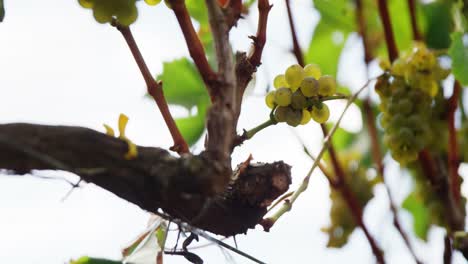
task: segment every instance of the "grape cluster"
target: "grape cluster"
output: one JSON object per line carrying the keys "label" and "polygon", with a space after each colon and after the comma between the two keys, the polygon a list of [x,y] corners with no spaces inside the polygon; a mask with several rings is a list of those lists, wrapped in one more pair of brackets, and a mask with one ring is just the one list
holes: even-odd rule
{"label": "grape cluster", "polygon": [[330,114],[328,106],[322,102],[325,97],[335,95],[336,89],[336,81],[330,76],[326,75],[322,76],[320,68],[314,64],[307,64],[304,68],[296,64],[287,68],[284,74],[277,75],[274,80],[273,84],[275,89],[267,94],[265,99],[267,106],[274,110],[274,116],[277,122],[285,122],[291,126],[305,125],[312,119],[318,123],[325,123],[328,119]]}
{"label": "grape cluster", "polygon": [[440,81],[447,77],[447,71],[440,66],[433,52],[428,49],[422,44],[416,44],[415,48],[409,53],[396,60],[391,66],[381,65],[386,70],[385,74],[378,78],[375,88],[381,100],[380,109],[382,112],[380,123],[385,132],[384,137],[384,142],[389,148],[394,159],[404,165],[417,159],[418,153],[428,145],[434,139],[431,130],[434,109],[434,97],[441,94],[440,87]]}
{"label": "grape cluster", "polygon": [[[127,26],[135,22],[138,16],[138,12],[136,6],[135,7],[136,0],[78,0],[80,5],[85,8],[92,9],[95,20],[100,23],[110,23],[114,17],[119,23],[125,26]],[[160,0],[145,0],[145,2],[151,5],[154,5],[160,2]]]}
{"label": "grape cluster", "polygon": [[[368,202],[373,198],[373,187],[376,183],[376,181],[368,178],[366,167],[360,162],[363,158],[359,151],[352,150],[341,152],[340,161],[341,166],[345,171],[345,184],[347,184],[355,196],[361,208],[364,208]],[[329,226],[322,229],[322,231],[327,233],[329,237],[327,247],[339,248],[343,246],[347,243],[349,235],[353,232],[357,225],[352,215],[347,203],[339,190],[335,188],[331,188],[330,197],[332,204],[330,211],[330,216],[331,222]]]}
{"label": "grape cluster", "polygon": [[436,96],[440,87],[439,82],[447,77],[450,71],[441,67],[434,52],[427,48],[424,43],[416,42],[411,52],[404,54],[393,62],[391,66],[387,63],[380,64],[384,70],[389,70],[392,76],[398,77],[404,79],[407,84],[413,88],[419,89],[430,95],[432,97]]}

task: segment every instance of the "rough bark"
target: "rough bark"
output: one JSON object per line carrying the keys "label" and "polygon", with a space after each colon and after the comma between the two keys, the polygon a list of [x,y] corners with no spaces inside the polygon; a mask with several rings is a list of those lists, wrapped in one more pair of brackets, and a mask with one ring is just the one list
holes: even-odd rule
{"label": "rough bark", "polygon": [[[184,155],[179,158],[173,156],[167,151],[159,148],[145,147],[138,147],[138,157],[133,160],[127,160],[123,157],[128,148],[125,142],[90,129],[79,127],[33,125],[34,124],[0,124],[0,168],[9,170],[16,174],[24,174],[36,170],[54,169],[69,171],[79,175],[84,181],[93,183],[150,212],[156,212],[159,208],[171,216],[213,233],[228,236],[246,232],[248,228],[252,228],[264,217],[268,204],[287,190],[291,181],[290,174],[290,167],[282,162],[277,162],[270,164],[244,164],[238,167],[231,178],[231,182],[225,190],[223,181],[219,181],[219,173],[223,173],[223,167],[203,153],[199,155]],[[217,193],[222,195],[212,196]]]}

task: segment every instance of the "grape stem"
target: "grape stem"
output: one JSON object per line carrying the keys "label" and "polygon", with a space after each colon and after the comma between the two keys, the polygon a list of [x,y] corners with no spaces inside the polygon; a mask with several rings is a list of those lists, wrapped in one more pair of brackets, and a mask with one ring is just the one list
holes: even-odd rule
{"label": "grape stem", "polygon": [[244,140],[250,139],[257,133],[262,130],[272,125],[276,125],[278,122],[273,118],[271,118],[269,119],[263,123],[247,131],[245,131],[243,137],[246,139]]}
{"label": "grape stem", "polygon": [[148,93],[152,96],[158,107],[169,130],[174,141],[174,145],[170,149],[180,154],[189,153],[188,145],[179,130],[171,114],[162,89],[162,84],[159,80],[158,83],[152,76],[132,34],[130,28],[119,24],[114,20],[112,23],[121,33],[127,43],[136,62],[140,70],[146,84]]}
{"label": "grape stem", "polygon": [[345,95],[335,95],[333,96],[328,96],[322,97],[321,96],[320,101],[328,101],[332,100],[345,99],[349,99],[349,96]]}

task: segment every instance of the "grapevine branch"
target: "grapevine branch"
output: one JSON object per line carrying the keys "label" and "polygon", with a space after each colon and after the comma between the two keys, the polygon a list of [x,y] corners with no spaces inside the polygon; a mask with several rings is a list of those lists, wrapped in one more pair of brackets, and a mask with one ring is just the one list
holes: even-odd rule
{"label": "grapevine branch", "polygon": [[227,22],[228,27],[231,28],[231,27],[236,26],[237,22],[241,17],[242,10],[243,6],[242,4],[242,0],[229,0],[228,3],[227,7],[223,10],[225,14]]}
{"label": "grapevine branch", "polygon": [[398,58],[398,49],[395,41],[391,22],[386,0],[378,0],[378,8],[380,17],[382,21],[387,46],[388,54],[390,62],[392,62],[396,59]]}
{"label": "grapevine branch", "polygon": [[186,153],[190,152],[188,146],[185,140],[182,136],[171,114],[162,89],[162,83],[155,80],[152,76],[140,51],[129,27],[123,26],[113,21],[113,25],[119,30],[127,43],[136,62],[147,86],[148,93],[152,96],[158,107],[169,130],[173,139],[174,145],[170,148],[180,154]]}
{"label": "grapevine branch", "polygon": [[259,16],[256,36],[249,37],[253,40],[253,51],[249,57],[249,61],[252,66],[257,67],[261,64],[261,58],[264,46],[266,41],[266,37],[267,25],[268,15],[272,5],[270,5],[268,0],[259,0],[258,3]]}
{"label": "grapevine branch", "polygon": [[[233,181],[222,195],[213,195],[226,189],[224,185],[218,186],[211,183],[223,172],[218,163],[204,153],[197,155],[187,155],[177,158],[164,149],[138,146],[138,157],[132,160],[124,159],[129,145],[124,141],[83,127],[49,126],[29,124],[0,124],[0,168],[10,170],[18,177],[34,170],[60,170],[75,173],[83,180],[95,184],[136,205],[147,211],[159,214],[159,208],[172,217],[213,233],[229,236],[245,232],[256,225],[267,212],[267,206],[287,191],[291,182],[290,167],[282,162],[267,164],[243,164],[233,172]],[[206,197],[212,197],[213,202],[206,210],[204,215],[193,221],[205,205]]]}
{"label": "grapevine branch", "polygon": [[416,41],[421,41],[422,39],[422,37],[417,25],[417,17],[416,4],[415,0],[408,0],[408,5],[410,14],[411,26],[413,35],[413,39]]}
{"label": "grapevine branch", "polygon": [[[355,195],[347,184],[345,174],[340,164],[333,145],[331,141],[326,140],[326,142],[322,150],[328,149],[332,166],[336,176],[335,184],[330,185],[340,191],[356,223],[363,231],[371,247],[372,251],[376,258],[378,263],[385,263],[382,250],[380,249],[375,240],[368,230],[362,218],[362,209]],[[298,62],[302,66],[304,66],[304,57],[297,40],[292,13],[289,4],[289,0],[285,0],[288,11],[289,24],[292,37],[294,43],[293,46],[293,52]],[[334,129],[335,130],[349,105],[355,100],[357,96],[367,85],[367,84],[359,90],[360,91],[350,98],[346,107],[337,123],[335,124]],[[324,124],[321,124],[322,131],[325,138],[328,139],[332,137],[332,133],[328,133]],[[299,188],[302,189],[299,194],[304,191],[308,184],[310,176],[309,174],[304,180],[305,188],[301,187]],[[309,173],[317,166],[316,163],[319,162],[323,154],[322,152],[317,156],[317,160]],[[292,198],[290,204],[292,203]]]}
{"label": "grapevine branch", "polygon": [[290,27],[292,39],[293,47],[293,52],[298,62],[298,64],[303,66],[305,65],[304,61],[304,57],[301,50],[298,40],[296,31],[294,23],[290,4],[290,0],[285,0],[286,7],[287,9],[288,19]]}
{"label": "grapevine branch", "polygon": [[[372,158],[376,165],[378,174],[382,178],[389,201],[390,208],[393,218],[393,224],[397,231],[400,235],[416,263],[422,263],[418,258],[409,240],[409,237],[403,229],[398,217],[398,209],[394,202],[393,196],[387,183],[384,171],[383,156],[381,151],[377,128],[375,122],[375,116],[371,106],[371,101],[369,95],[364,101],[363,110],[368,129],[371,142],[371,148]],[[365,56],[364,61],[365,59],[366,68],[373,59],[372,51],[370,49],[367,36],[366,25],[366,19],[364,12],[362,0],[356,0],[357,25],[363,42],[364,52]]]}
{"label": "grapevine branch", "polygon": [[206,56],[205,51],[201,42],[194,28],[184,0],[169,0],[173,11],[178,21],[180,27],[182,31],[190,54],[202,77],[207,87],[209,93],[212,98],[217,94],[216,88],[212,84],[217,80],[217,76],[210,66]]}
{"label": "grapevine branch", "polygon": [[461,197],[460,190],[460,181],[458,173],[458,169],[460,161],[459,158],[459,151],[457,141],[457,134],[455,126],[455,113],[457,108],[460,95],[461,91],[461,86],[459,82],[455,80],[453,88],[453,93],[449,100],[448,105],[448,130],[449,134],[448,151],[448,168],[450,177],[451,187],[455,201],[459,206],[460,204]]}

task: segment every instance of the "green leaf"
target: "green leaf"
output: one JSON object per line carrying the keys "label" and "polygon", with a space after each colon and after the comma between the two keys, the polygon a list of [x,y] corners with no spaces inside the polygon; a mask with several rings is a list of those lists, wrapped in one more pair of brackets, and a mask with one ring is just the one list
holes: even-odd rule
{"label": "green leaf", "polygon": [[197,107],[197,114],[192,116],[181,118],[177,118],[175,121],[182,135],[188,144],[191,146],[195,144],[203,134],[205,128],[206,112],[209,102],[205,101],[200,103]]}
{"label": "green leaf", "polygon": [[456,79],[464,86],[468,85],[468,44],[464,42],[463,37],[464,39],[464,34],[460,32],[455,32],[451,34],[452,42],[449,49],[449,54],[452,60],[452,71]]}
{"label": "green leaf", "polygon": [[182,58],[168,62],[163,63],[163,73],[157,76],[157,79],[162,81],[165,98],[169,104],[180,105],[190,110],[193,107],[197,105],[201,101],[205,102],[209,98],[203,82],[194,64],[186,58]]}
{"label": "green leaf", "polygon": [[314,0],[314,6],[320,13],[322,22],[323,20],[326,24],[342,30],[345,30],[349,32],[355,30],[355,23],[354,6],[352,1],[346,0]]}
{"label": "green leaf", "polygon": [[4,4],[3,0],[0,0],[0,22],[2,22],[4,18],[5,14]]}
{"label": "green leaf", "polygon": [[81,257],[77,260],[74,261],[73,259],[70,263],[71,264],[122,264],[122,262],[120,261],[109,260],[105,259],[88,257],[89,256],[85,256]]}
{"label": "green leaf", "polygon": [[427,208],[425,207],[424,203],[423,198],[414,191],[408,195],[408,196],[404,201],[402,205],[403,208],[410,212],[413,218],[413,228],[416,235],[423,240],[427,240],[427,235],[430,225],[429,212]]}
{"label": "green leaf", "polygon": [[[332,143],[336,150],[339,151],[348,149],[353,143],[357,137],[358,135],[357,133],[353,133],[349,132],[342,128],[338,127],[334,134],[332,138]],[[327,125],[329,131],[334,125],[335,124],[330,123],[328,124]]]}
{"label": "green leaf", "polygon": [[307,63],[314,63],[320,65],[321,69],[324,74],[328,74],[336,76],[340,54],[346,42],[348,34],[355,29],[354,6],[352,2],[348,0],[314,0],[314,7],[320,12],[321,18],[315,29],[312,39],[305,57]]}
{"label": "green leaf", "polygon": [[450,44],[450,34],[452,27],[451,15],[450,8],[450,3],[446,2],[434,2],[422,5],[422,10],[424,14],[425,22],[426,25],[425,30],[425,37],[428,47],[435,49],[447,49]]}
{"label": "green leaf", "polygon": [[332,24],[328,24],[323,18],[316,27],[306,55],[306,63],[314,63],[319,65],[322,71],[322,73],[336,76],[340,54],[345,44],[349,32],[338,29]]}

